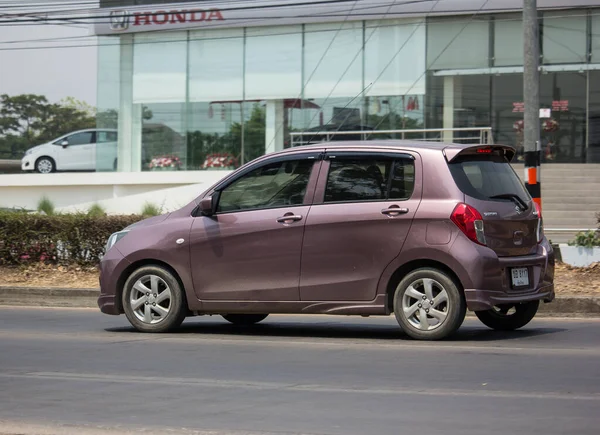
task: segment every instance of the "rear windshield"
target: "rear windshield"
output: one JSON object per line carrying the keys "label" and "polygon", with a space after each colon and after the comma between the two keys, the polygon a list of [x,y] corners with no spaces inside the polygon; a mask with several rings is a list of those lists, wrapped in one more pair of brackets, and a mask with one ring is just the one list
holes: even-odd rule
{"label": "rear windshield", "polygon": [[483,200],[488,200],[496,195],[511,194],[518,195],[523,201],[529,201],[531,198],[521,181],[509,163],[503,157],[497,156],[465,156],[456,160],[449,164],[450,171],[457,185],[462,192],[471,197]]}

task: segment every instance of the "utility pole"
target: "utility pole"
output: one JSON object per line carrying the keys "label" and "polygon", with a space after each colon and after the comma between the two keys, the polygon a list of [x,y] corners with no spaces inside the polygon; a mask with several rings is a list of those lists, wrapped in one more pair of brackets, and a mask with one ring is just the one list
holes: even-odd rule
{"label": "utility pole", "polygon": [[539,109],[539,29],[537,11],[537,0],[523,0],[523,24],[524,46],[524,73],[523,77],[524,91],[524,148],[525,178],[526,188],[541,210],[541,186],[540,182],[541,168],[540,118]]}

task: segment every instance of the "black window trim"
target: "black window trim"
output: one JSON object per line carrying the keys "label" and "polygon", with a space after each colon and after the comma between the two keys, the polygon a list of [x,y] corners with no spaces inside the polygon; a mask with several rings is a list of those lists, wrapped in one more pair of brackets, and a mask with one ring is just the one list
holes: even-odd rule
{"label": "black window trim", "polygon": [[[416,159],[413,155],[405,152],[401,152],[386,151],[382,152],[374,151],[342,151],[338,152],[330,151],[326,151],[323,159],[331,161],[339,159],[348,160],[364,158],[367,159],[369,158],[383,160],[387,160],[408,159],[414,162]],[[325,198],[317,205],[340,204],[372,203],[381,202],[406,201],[411,199],[415,191],[413,183],[413,190],[410,197],[402,199],[390,199],[389,197],[390,187],[393,177],[391,173],[386,183],[388,184],[386,198],[380,199],[357,200],[347,201],[326,201]],[[327,168],[325,191],[326,191],[331,167]],[[415,166],[415,180],[416,178],[416,163]]]}
{"label": "black window trim", "polygon": [[[314,162],[310,170],[312,175],[315,165],[314,163],[322,160],[323,156],[323,152],[308,152],[306,153],[280,156],[258,162],[242,171],[234,177],[225,181],[213,189],[212,196],[217,196],[216,210],[218,210],[221,192],[235,182],[249,173],[262,167],[276,163],[280,163],[288,161],[293,161],[310,160]],[[308,206],[309,204],[300,204],[288,205],[284,207],[280,206],[268,207],[258,207],[240,210],[222,211],[215,211],[215,216],[236,213],[255,211],[270,210],[284,208],[291,208]],[[195,211],[193,215],[197,216],[198,215]]]}
{"label": "black window trim", "polygon": [[228,178],[215,186],[211,194],[213,195],[223,190],[240,178],[261,167],[275,163],[294,160],[309,160],[320,161],[323,157],[323,152],[318,151],[316,152],[310,152],[295,154],[280,156],[275,157],[258,162],[249,166],[238,173],[233,177]]}
{"label": "black window trim", "polygon": [[90,145],[96,143],[92,140],[94,140],[96,136],[96,134],[95,130],[86,130],[82,131],[79,131],[71,133],[66,135],[61,139],[60,139],[52,144],[59,145],[65,140],[69,141],[69,138],[77,135],[91,133],[90,142],[81,144],[71,145],[69,142],[69,146],[75,146]]}
{"label": "black window trim", "polygon": [[406,152],[398,151],[400,152],[386,151],[381,152],[375,151],[343,151],[337,152],[330,150],[325,152],[324,159],[327,160],[331,160],[340,158],[343,159],[364,158],[385,159],[392,159],[405,158],[415,160],[415,157],[411,154]]}

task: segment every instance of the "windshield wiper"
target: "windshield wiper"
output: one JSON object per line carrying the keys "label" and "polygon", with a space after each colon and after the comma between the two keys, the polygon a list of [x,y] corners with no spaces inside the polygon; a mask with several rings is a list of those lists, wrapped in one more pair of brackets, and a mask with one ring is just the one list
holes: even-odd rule
{"label": "windshield wiper", "polygon": [[502,194],[491,196],[490,199],[507,199],[511,200],[523,211],[527,210],[528,206],[527,205],[518,195],[509,193],[505,193],[507,194]]}

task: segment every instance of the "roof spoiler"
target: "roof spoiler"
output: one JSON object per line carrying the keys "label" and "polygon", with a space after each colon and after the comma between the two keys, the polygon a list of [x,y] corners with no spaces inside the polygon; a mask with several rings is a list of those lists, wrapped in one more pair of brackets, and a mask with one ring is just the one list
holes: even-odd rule
{"label": "roof spoiler", "polygon": [[474,145],[463,148],[455,148],[449,147],[444,149],[444,154],[449,164],[460,156],[473,155],[499,155],[505,157],[510,162],[511,162],[516,153],[515,148],[505,145]]}

